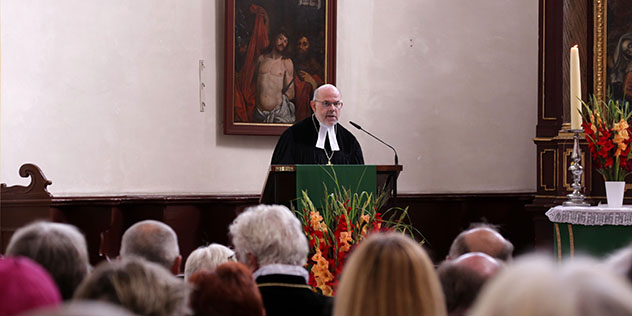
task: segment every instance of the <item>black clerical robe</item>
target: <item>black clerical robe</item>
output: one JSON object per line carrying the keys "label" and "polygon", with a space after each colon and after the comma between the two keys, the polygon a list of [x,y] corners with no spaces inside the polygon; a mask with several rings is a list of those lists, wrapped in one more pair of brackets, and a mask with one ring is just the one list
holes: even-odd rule
{"label": "black clerical robe", "polygon": [[281,136],[276,146],[270,164],[327,164],[328,160],[327,155],[331,156],[331,164],[364,164],[363,154],[360,145],[354,136],[345,128],[340,124],[336,124],[336,137],[340,150],[333,152],[333,157],[328,138],[325,142],[325,149],[315,147],[320,126],[318,120],[313,115],[295,124],[287,129]]}

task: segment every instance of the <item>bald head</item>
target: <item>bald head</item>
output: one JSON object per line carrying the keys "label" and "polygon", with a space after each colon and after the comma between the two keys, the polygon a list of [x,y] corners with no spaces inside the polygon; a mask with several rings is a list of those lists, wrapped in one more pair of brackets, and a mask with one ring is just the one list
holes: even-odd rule
{"label": "bald head", "polygon": [[459,266],[472,271],[485,278],[489,278],[498,272],[498,271],[502,266],[502,262],[484,253],[480,252],[470,252],[472,253],[467,253],[460,256],[454,260],[452,260],[452,264]]}
{"label": "bald head", "polygon": [[148,261],[160,264],[171,271],[175,274],[179,273],[181,258],[176,233],[171,227],[161,222],[153,220],[144,220],[133,225],[123,234],[120,255],[123,258],[134,256],[140,257]]}
{"label": "bald head", "polygon": [[463,232],[456,237],[450,249],[448,259],[453,259],[458,257],[463,254],[473,252],[481,252],[501,260],[506,261],[512,259],[513,245],[507,240],[491,226],[484,226],[469,229]]}
{"label": "bald head", "polygon": [[450,315],[464,315],[476,299],[481,289],[487,281],[497,273],[503,265],[502,262],[484,253],[478,252],[472,252],[460,256],[453,260],[447,260],[442,263],[437,270],[444,294],[446,302],[446,306]]}

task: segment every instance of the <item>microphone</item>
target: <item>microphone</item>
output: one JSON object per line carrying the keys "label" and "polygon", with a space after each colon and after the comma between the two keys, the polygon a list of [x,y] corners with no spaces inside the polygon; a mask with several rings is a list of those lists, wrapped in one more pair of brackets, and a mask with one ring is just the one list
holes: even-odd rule
{"label": "microphone", "polygon": [[348,122],[356,128],[366,133],[377,140],[390,148],[394,151],[395,157],[395,165],[398,165],[398,156],[396,151],[395,148],[388,144],[383,141],[369,132],[365,130],[359,125],[351,121]]}

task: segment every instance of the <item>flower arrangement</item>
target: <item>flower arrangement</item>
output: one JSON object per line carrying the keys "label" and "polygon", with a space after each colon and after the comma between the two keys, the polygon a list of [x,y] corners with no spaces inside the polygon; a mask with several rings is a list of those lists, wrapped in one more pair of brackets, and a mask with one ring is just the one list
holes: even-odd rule
{"label": "flower arrangement", "polygon": [[371,193],[364,192],[357,194],[343,188],[330,194],[326,194],[323,209],[317,209],[309,198],[306,191],[302,191],[301,205],[300,210],[293,210],[301,222],[309,242],[310,253],[307,263],[307,268],[310,274],[309,283],[313,288],[322,294],[332,296],[338,283],[338,279],[347,256],[352,248],[373,231],[398,230],[411,235],[417,234],[422,235],[418,231],[405,221],[409,222],[407,208],[392,208],[381,214],[380,209],[385,205],[385,194],[380,194],[376,197]]}
{"label": "flower arrangement", "polygon": [[630,120],[632,113],[627,102],[616,101],[608,96],[607,101],[599,100],[593,95],[588,103],[582,101],[584,110],[582,113],[583,119],[582,127],[597,170],[603,177],[605,181],[624,181],[625,177],[632,172],[632,166],[630,144],[632,142]]}

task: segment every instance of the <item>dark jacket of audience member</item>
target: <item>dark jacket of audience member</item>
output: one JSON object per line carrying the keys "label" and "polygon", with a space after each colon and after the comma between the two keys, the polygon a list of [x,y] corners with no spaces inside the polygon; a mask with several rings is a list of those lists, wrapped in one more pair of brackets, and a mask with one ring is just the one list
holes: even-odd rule
{"label": "dark jacket of audience member", "polygon": [[80,282],[85,278],[90,268],[85,238],[76,227],[68,224],[44,222],[35,222],[17,230],[8,244],[6,254],[8,256],[25,256],[35,261],[48,271],[55,281],[64,300],[70,299]]}
{"label": "dark jacket of audience member", "polygon": [[28,258],[20,257],[10,257],[8,258],[0,258],[0,315],[5,316],[17,315],[33,309],[49,306],[58,306],[61,302],[61,296],[57,287],[53,280],[46,270]]}
{"label": "dark jacket of audience member", "polygon": [[190,296],[190,304],[194,316],[221,316],[225,315],[238,316],[264,316],[265,312],[262,299],[254,279],[251,273],[245,265],[235,262],[230,262],[219,265],[213,272],[205,270],[200,270],[191,276],[190,281],[194,286]]}

